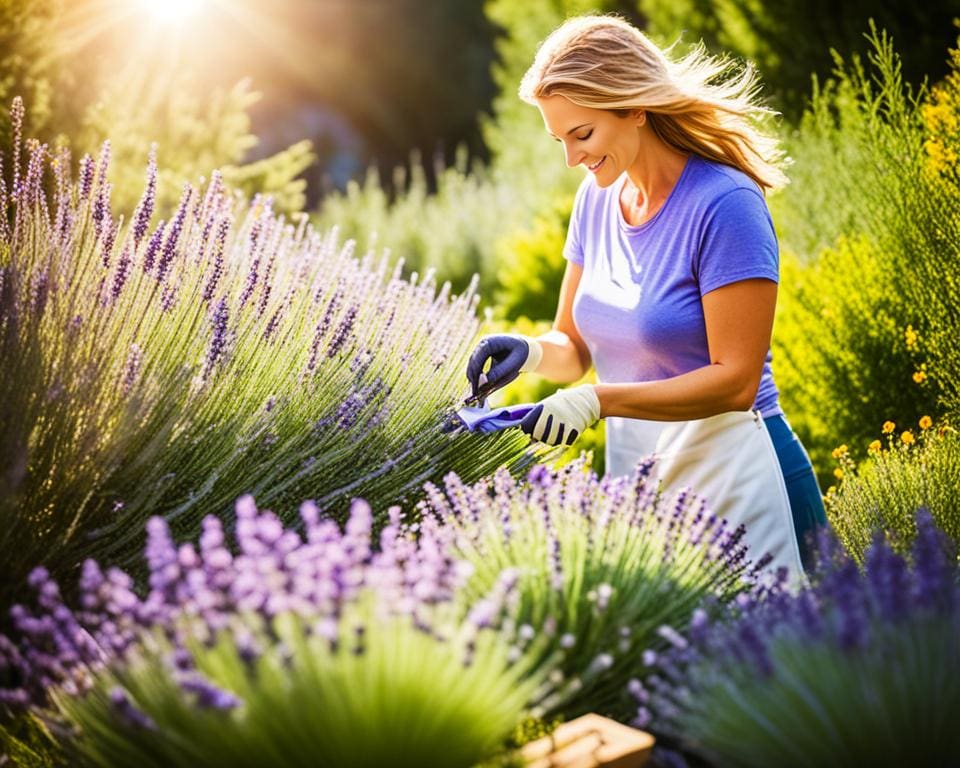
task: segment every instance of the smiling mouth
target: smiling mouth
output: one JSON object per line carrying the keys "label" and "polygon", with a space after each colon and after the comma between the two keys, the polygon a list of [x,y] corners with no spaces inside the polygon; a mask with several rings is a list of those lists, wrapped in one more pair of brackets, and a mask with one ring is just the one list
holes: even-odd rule
{"label": "smiling mouth", "polygon": [[588,170],[594,172],[599,169],[604,162],[606,158],[604,157],[594,165],[588,165]]}

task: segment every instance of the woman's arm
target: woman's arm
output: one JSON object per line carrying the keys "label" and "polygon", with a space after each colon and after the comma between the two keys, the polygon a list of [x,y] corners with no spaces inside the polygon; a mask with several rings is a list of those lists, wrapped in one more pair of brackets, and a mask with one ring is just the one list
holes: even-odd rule
{"label": "woman's arm", "polygon": [[728,411],[742,411],[750,409],[757,395],[764,362],[771,340],[778,284],[768,279],[750,279],[729,284],[706,294],[702,299],[710,359],[709,365],[669,379],[635,383],[595,385],[601,408],[601,417],[614,416],[665,421],[674,421],[704,418]]}
{"label": "woman's arm", "polygon": [[557,383],[570,383],[579,380],[587,371],[591,364],[590,354],[586,344],[575,327],[572,310],[573,302],[583,271],[582,266],[568,262],[562,284],[555,320],[551,331],[536,338],[543,348],[543,357],[535,372]]}

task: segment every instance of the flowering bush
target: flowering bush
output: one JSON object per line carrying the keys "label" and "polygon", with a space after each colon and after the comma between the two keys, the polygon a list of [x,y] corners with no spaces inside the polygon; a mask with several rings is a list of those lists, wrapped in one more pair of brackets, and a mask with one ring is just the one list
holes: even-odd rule
{"label": "flowering bush", "polygon": [[515,728],[528,701],[535,700],[549,666],[533,666],[544,645],[538,638],[522,637],[501,617],[516,597],[517,573],[505,569],[472,606],[461,591],[471,567],[453,557],[436,527],[425,521],[416,540],[403,534],[395,507],[374,551],[373,516],[366,502],[355,501],[343,532],[310,502],[301,506],[305,537],[283,526],[276,514],[258,511],[249,495],[236,502],[236,555],[232,555],[218,517],[206,517],[198,544],[175,545],[162,517],[148,522],[149,593],[139,597],[128,574],[114,567],[104,572],[93,559],[84,563],[77,611],[69,609],[45,569],[35,569],[29,578],[36,595],[36,610],[17,604],[11,612],[16,642],[0,636],[0,664],[22,684],[0,692],[0,699],[9,706],[47,707],[45,718],[75,727],[64,748],[80,764],[172,766],[219,765],[243,766],[298,765],[362,766],[407,765],[466,766],[493,755]]}
{"label": "flowering bush", "polygon": [[719,766],[857,766],[950,765],[960,753],[960,735],[953,715],[960,710],[960,584],[955,553],[926,512],[917,515],[917,534],[912,550],[912,566],[880,539],[867,550],[864,570],[832,540],[823,537],[820,566],[812,587],[795,594],[776,588],[738,597],[732,614],[712,625],[701,609],[694,613],[687,638],[677,636],[675,646],[655,660],[645,684],[635,681],[630,686],[639,703],[638,724],[679,739],[685,747]]}
{"label": "flowering bush", "polygon": [[516,569],[519,574],[517,621],[522,635],[543,626],[550,641],[540,660],[553,663],[552,652],[562,653],[555,692],[540,703],[537,714],[573,716],[590,710],[624,716],[627,712],[623,677],[638,666],[643,650],[666,644],[661,628],[685,623],[703,597],[728,600],[742,588],[748,572],[741,528],[733,532],[704,508],[703,501],[684,491],[670,498],[657,494],[647,478],[652,462],[641,464],[635,477],[600,480],[585,469],[583,459],[554,472],[538,465],[522,485],[501,469],[490,479],[467,486],[454,475],[447,476],[444,491],[432,486],[419,506],[423,521],[438,520],[456,552],[476,568],[464,590],[475,599],[492,589],[501,570]]}
{"label": "flowering bush", "polygon": [[960,190],[947,159],[960,150],[960,133],[951,129],[960,108],[960,56],[953,54],[951,75],[932,92],[903,84],[899,60],[888,37],[874,33],[870,72],[856,60],[846,63],[836,79],[818,93],[791,145],[793,183],[770,202],[786,248],[774,351],[783,404],[817,467],[824,486],[829,485],[830,452],[839,437],[853,445],[867,444],[873,438],[879,417],[902,423],[915,422],[923,413],[938,417],[960,409],[960,357],[955,353],[960,286],[954,278],[960,261]]}
{"label": "flowering bush", "polygon": [[107,172],[111,148],[106,144],[97,160],[85,155],[73,180],[68,155],[29,142],[26,168],[21,168],[20,102],[12,110],[17,129],[12,153],[0,174],[0,463],[0,551],[7,566],[0,606],[40,558],[58,577],[90,555],[131,563],[139,549],[143,523],[149,514],[166,514],[176,530],[186,535],[198,531],[201,509],[229,512],[235,497],[251,490],[269,504],[313,497],[327,512],[342,514],[351,495],[363,494],[381,509],[419,490],[442,467],[476,479],[501,465],[528,462],[526,437],[517,431],[487,439],[443,432],[447,416],[464,392],[464,361],[477,328],[475,290],[451,298],[448,285],[437,291],[429,276],[403,281],[372,254],[354,257],[351,243],[339,247],[335,231],[322,236],[302,218],[295,225],[272,213],[270,199],[229,196],[216,173],[204,191],[187,186],[170,221],[152,222],[157,169],[151,158],[143,197],[129,220],[113,215]]}
{"label": "flowering bush", "polygon": [[902,429],[890,420],[884,426],[884,440],[875,439],[867,447],[867,458],[858,466],[845,444],[834,450],[841,482],[829,489],[825,499],[830,524],[847,551],[860,563],[877,532],[882,532],[890,545],[900,552],[907,552],[916,533],[915,512],[920,507],[928,510],[939,527],[960,546],[960,509],[956,506],[960,490],[960,438],[955,429],[945,424],[934,427],[931,417],[922,417],[914,429]]}

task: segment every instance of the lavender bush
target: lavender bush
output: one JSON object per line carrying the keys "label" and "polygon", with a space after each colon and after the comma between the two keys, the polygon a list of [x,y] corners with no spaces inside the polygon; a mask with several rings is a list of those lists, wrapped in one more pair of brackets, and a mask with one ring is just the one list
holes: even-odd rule
{"label": "lavender bush", "polygon": [[249,495],[236,502],[236,555],[232,555],[218,517],[206,517],[198,544],[176,546],[162,517],[148,522],[149,592],[141,599],[127,573],[89,560],[84,563],[77,611],[67,607],[45,568],[31,572],[36,607],[13,607],[14,640],[0,636],[0,666],[21,685],[0,691],[0,699],[9,707],[32,706],[66,738],[67,755],[78,764],[164,766],[373,766],[396,765],[467,766],[494,755],[519,721],[525,704],[541,695],[546,665],[535,665],[545,643],[517,632],[505,618],[517,596],[517,572],[503,570],[485,594],[471,606],[461,590],[472,568],[453,557],[437,526],[426,520],[416,540],[404,533],[395,507],[375,549],[371,507],[357,500],[343,531],[308,502],[300,507],[306,536],[284,527],[276,514],[258,511]]}
{"label": "lavender bush", "polygon": [[528,439],[517,431],[489,439],[442,432],[446,417],[464,391],[462,370],[477,327],[474,289],[454,298],[446,285],[438,291],[429,276],[403,281],[372,253],[354,257],[352,243],[338,245],[336,231],[321,235],[302,218],[294,224],[273,213],[269,197],[248,201],[227,193],[217,172],[204,190],[187,187],[168,221],[153,222],[157,169],[151,154],[143,197],[129,217],[112,211],[108,143],[96,159],[84,156],[73,179],[69,154],[29,141],[23,168],[22,105],[17,99],[11,108],[15,134],[11,155],[0,159],[0,490],[0,550],[7,568],[0,605],[7,605],[14,587],[41,558],[58,577],[90,555],[131,564],[141,547],[143,524],[149,514],[163,513],[181,535],[197,533],[201,510],[229,513],[234,499],[246,491],[283,509],[311,497],[327,512],[342,514],[351,495],[365,495],[379,510],[402,499],[450,468],[475,479],[502,465],[523,466]]}
{"label": "lavender bush", "polygon": [[433,485],[419,507],[423,521],[438,520],[455,551],[476,568],[465,589],[474,600],[489,591],[505,568],[519,572],[519,599],[515,617],[521,632],[532,636],[541,626],[550,639],[541,659],[553,665],[553,654],[560,652],[562,661],[555,675],[556,691],[540,702],[535,714],[574,716],[591,710],[627,718],[630,707],[622,683],[640,663],[644,650],[666,646],[671,626],[685,624],[702,599],[711,596],[722,602],[733,597],[765,562],[747,565],[741,529],[733,531],[705,509],[702,500],[684,490],[673,496],[658,495],[648,477],[653,462],[641,463],[634,477],[597,479],[583,458],[555,472],[537,465],[522,485],[504,470],[470,486],[451,473],[442,491]]}
{"label": "lavender bush", "polygon": [[954,765],[960,750],[956,713],[960,711],[960,590],[956,552],[925,511],[917,515],[917,533],[912,550],[912,565],[879,537],[867,552],[864,571],[833,539],[822,539],[820,568],[812,587],[795,594],[776,588],[738,597],[734,611],[725,619],[712,624],[701,610],[694,614],[687,637],[675,637],[675,647],[660,656],[645,684],[633,682],[630,687],[639,701],[638,724],[674,738],[712,764],[726,766],[856,766]]}

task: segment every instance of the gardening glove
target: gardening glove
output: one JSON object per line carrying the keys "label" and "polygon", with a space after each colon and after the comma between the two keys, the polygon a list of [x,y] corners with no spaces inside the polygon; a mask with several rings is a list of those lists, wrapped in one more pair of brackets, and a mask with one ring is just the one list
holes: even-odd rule
{"label": "gardening glove", "polygon": [[[522,372],[534,371],[542,360],[543,350],[539,342],[530,337],[513,334],[501,334],[483,337],[477,345],[468,362],[466,373],[474,398],[480,399],[511,382]],[[480,377],[488,360],[492,361],[490,368],[486,373],[486,383],[481,387]]]}
{"label": "gardening glove", "polygon": [[567,389],[559,390],[535,406],[523,419],[519,425],[523,431],[539,441],[552,445],[571,445],[584,430],[595,423],[600,417],[600,403],[593,385],[588,384]]}

